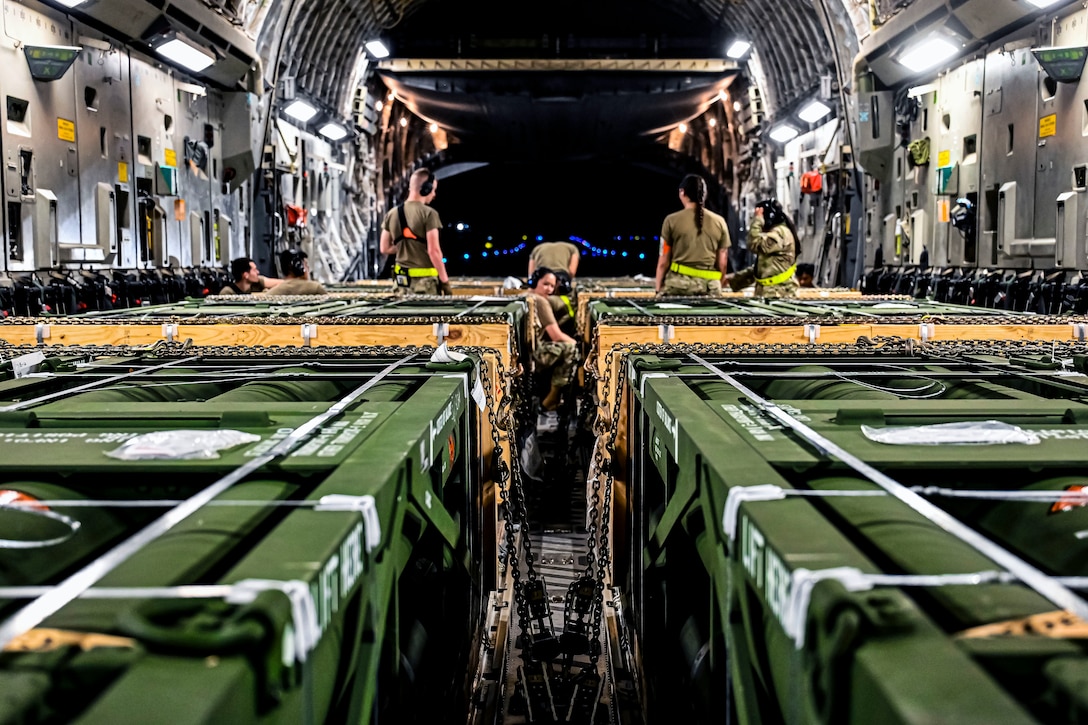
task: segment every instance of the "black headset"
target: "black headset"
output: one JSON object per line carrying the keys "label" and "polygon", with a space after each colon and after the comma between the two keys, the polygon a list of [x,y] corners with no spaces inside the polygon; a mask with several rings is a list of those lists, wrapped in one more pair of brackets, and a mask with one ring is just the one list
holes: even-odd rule
{"label": "black headset", "polygon": [[756,204],[756,208],[761,208],[763,211],[764,225],[767,230],[779,224],[784,223],[786,216],[782,207],[778,201],[774,199],[765,199]]}
{"label": "black headset", "polygon": [[284,273],[289,273],[293,276],[298,277],[303,277],[306,273],[304,262],[307,256],[304,252],[298,249],[292,248],[282,252],[280,257],[281,267]]}
{"label": "black headset", "polygon": [[421,185],[419,190],[419,194],[424,197],[430,195],[433,190],[435,179],[433,172],[429,169],[427,169],[427,176]]}
{"label": "black headset", "polygon": [[555,270],[545,267],[538,267],[534,271],[528,281],[528,287],[535,289],[540,279],[547,274],[553,274],[556,278],[556,286],[555,293],[563,295],[570,295],[572,288],[570,276],[565,270]]}

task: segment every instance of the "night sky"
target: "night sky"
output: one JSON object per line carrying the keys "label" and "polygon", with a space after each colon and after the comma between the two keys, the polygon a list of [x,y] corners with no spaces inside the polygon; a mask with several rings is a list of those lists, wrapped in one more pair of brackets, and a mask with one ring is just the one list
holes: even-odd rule
{"label": "night sky", "polygon": [[[628,164],[565,164],[546,167],[485,167],[440,180],[434,204],[444,224],[441,240],[450,276],[526,276],[529,253],[539,237],[543,241],[575,241],[583,238],[590,246],[583,245],[579,276],[603,277],[640,274],[654,276],[658,236],[664,216],[681,208],[676,191],[682,177]],[[462,232],[453,228],[458,222],[468,226]],[[592,247],[607,251],[607,256],[593,252]]]}

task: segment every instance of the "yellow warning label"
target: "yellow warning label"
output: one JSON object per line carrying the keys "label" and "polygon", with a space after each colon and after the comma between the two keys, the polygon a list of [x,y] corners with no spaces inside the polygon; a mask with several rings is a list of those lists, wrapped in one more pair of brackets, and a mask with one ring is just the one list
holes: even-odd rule
{"label": "yellow warning label", "polygon": [[168,167],[176,167],[177,163],[175,150],[171,149],[164,149],[164,165]]}
{"label": "yellow warning label", "polygon": [[128,183],[128,167],[127,163],[123,162],[118,162],[118,179],[119,183]]}
{"label": "yellow warning label", "polygon": [[951,167],[951,150],[943,150],[938,153],[938,167],[940,168]]}
{"label": "yellow warning label", "polygon": [[1057,118],[1057,114],[1052,114],[1040,119],[1039,124],[1039,138],[1046,138],[1056,135]]}
{"label": "yellow warning label", "polygon": [[72,121],[60,118],[57,118],[57,126],[58,138],[63,141],[75,142],[76,138],[75,125]]}

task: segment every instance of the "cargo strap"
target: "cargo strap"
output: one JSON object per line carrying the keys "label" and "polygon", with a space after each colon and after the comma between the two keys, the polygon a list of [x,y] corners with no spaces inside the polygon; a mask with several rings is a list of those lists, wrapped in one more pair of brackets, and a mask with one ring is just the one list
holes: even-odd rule
{"label": "cargo strap", "polygon": [[710,280],[721,280],[721,274],[716,270],[706,270],[679,264],[674,262],[670,265],[669,270],[687,276]]}
{"label": "cargo strap", "polygon": [[[280,591],[291,601],[293,659],[299,662],[305,662],[309,653],[316,645],[321,635],[316,606],[309,584],[300,580],[245,579],[229,585],[189,585],[162,587],[95,587],[84,590],[80,596],[85,599],[107,600],[130,599],[220,599],[233,604],[250,604],[264,591]],[[5,599],[39,598],[54,588],[47,586],[27,586],[23,587],[0,587],[0,596]],[[4,650],[10,645],[15,646],[25,632],[5,643]]]}
{"label": "cargo strap", "polygon": [[755,282],[761,286],[773,286],[781,284],[792,278],[796,271],[796,263],[788,269],[776,275],[765,278],[756,278]]}
{"label": "cargo strap", "polygon": [[[738,513],[741,504],[747,502],[763,502],[783,500],[790,497],[801,498],[836,498],[881,497],[889,495],[887,491],[880,489],[819,490],[787,489],[771,484],[732,487],[729,491],[723,510],[722,527],[725,534],[732,541],[736,541]],[[1049,491],[963,490],[932,486],[911,486],[910,491],[927,496],[1036,503],[1040,502],[1073,505],[1088,505],[1088,491]],[[665,377],[665,374],[645,374],[642,382],[651,377]],[[54,506],[57,502],[47,502],[42,502]]]}
{"label": "cargo strap", "polygon": [[[5,500],[4,492],[0,492],[0,509],[12,509],[40,515],[60,521],[71,527],[72,531],[54,540],[44,541],[17,541],[18,546],[7,546],[7,540],[0,539],[0,548],[37,548],[61,542],[71,537],[80,526],[80,522],[45,509],[55,507],[78,508],[168,508],[180,505],[185,500],[165,499],[47,499]],[[294,508],[310,508],[316,512],[337,512],[352,511],[359,512],[365,524],[364,535],[366,553],[370,553],[381,544],[381,527],[373,495],[360,496],[340,494],[328,494],[316,500],[254,500],[218,499],[207,503],[209,507]]]}
{"label": "cargo strap", "polygon": [[437,277],[438,273],[437,269],[432,267],[426,268],[406,268],[399,265],[395,265],[395,274],[407,274],[407,276],[411,278],[432,277]]}
{"label": "cargo strap", "polygon": [[977,551],[1008,571],[1013,576],[1062,609],[1066,609],[1082,619],[1088,620],[1088,602],[1059,580],[1049,575],[991,540],[902,484],[883,473],[789,414],[778,405],[764,398],[738,381],[735,377],[724,372],[697,355],[690,355],[693,360],[726,382],[752,402],[754,406],[785,427],[791,430],[825,457],[838,459],[852,469],[894,496],[937,526],[968,544]]}

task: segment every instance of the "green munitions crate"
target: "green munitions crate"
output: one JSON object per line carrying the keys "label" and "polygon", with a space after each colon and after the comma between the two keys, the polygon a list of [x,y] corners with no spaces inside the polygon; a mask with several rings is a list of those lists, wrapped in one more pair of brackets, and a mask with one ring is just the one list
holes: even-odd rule
{"label": "green munitions crate", "polygon": [[[11,318],[0,319],[0,341],[22,346],[121,345],[146,345],[181,342],[198,347],[215,346],[316,348],[320,347],[435,346],[445,342],[451,348],[479,348],[497,401],[510,393],[511,382],[504,373],[517,369],[522,356],[527,355],[530,320],[526,298],[463,297],[355,298],[264,296],[221,297],[67,317]],[[483,459],[490,461],[493,433],[489,420],[481,420],[478,437],[484,442]]]}
{"label": "green munitions crate", "polygon": [[630,439],[627,484],[616,491],[624,520],[617,543],[616,582],[622,584],[649,691],[682,693],[649,717],[651,722],[832,723],[974,723],[1081,722],[1088,719],[1087,660],[1083,647],[1088,623],[1088,496],[1082,495],[1088,432],[1088,345],[1066,343],[932,343],[922,348],[902,340],[879,346],[694,345],[627,357]]}
{"label": "green munitions crate", "polygon": [[414,348],[298,349],[193,348],[175,344],[147,350],[104,348],[0,351],[0,635],[0,722],[170,723],[311,722],[434,722],[465,709],[481,637],[479,626],[496,559],[493,525],[484,520],[476,419],[492,406],[477,352],[461,363],[430,363],[431,351]]}

